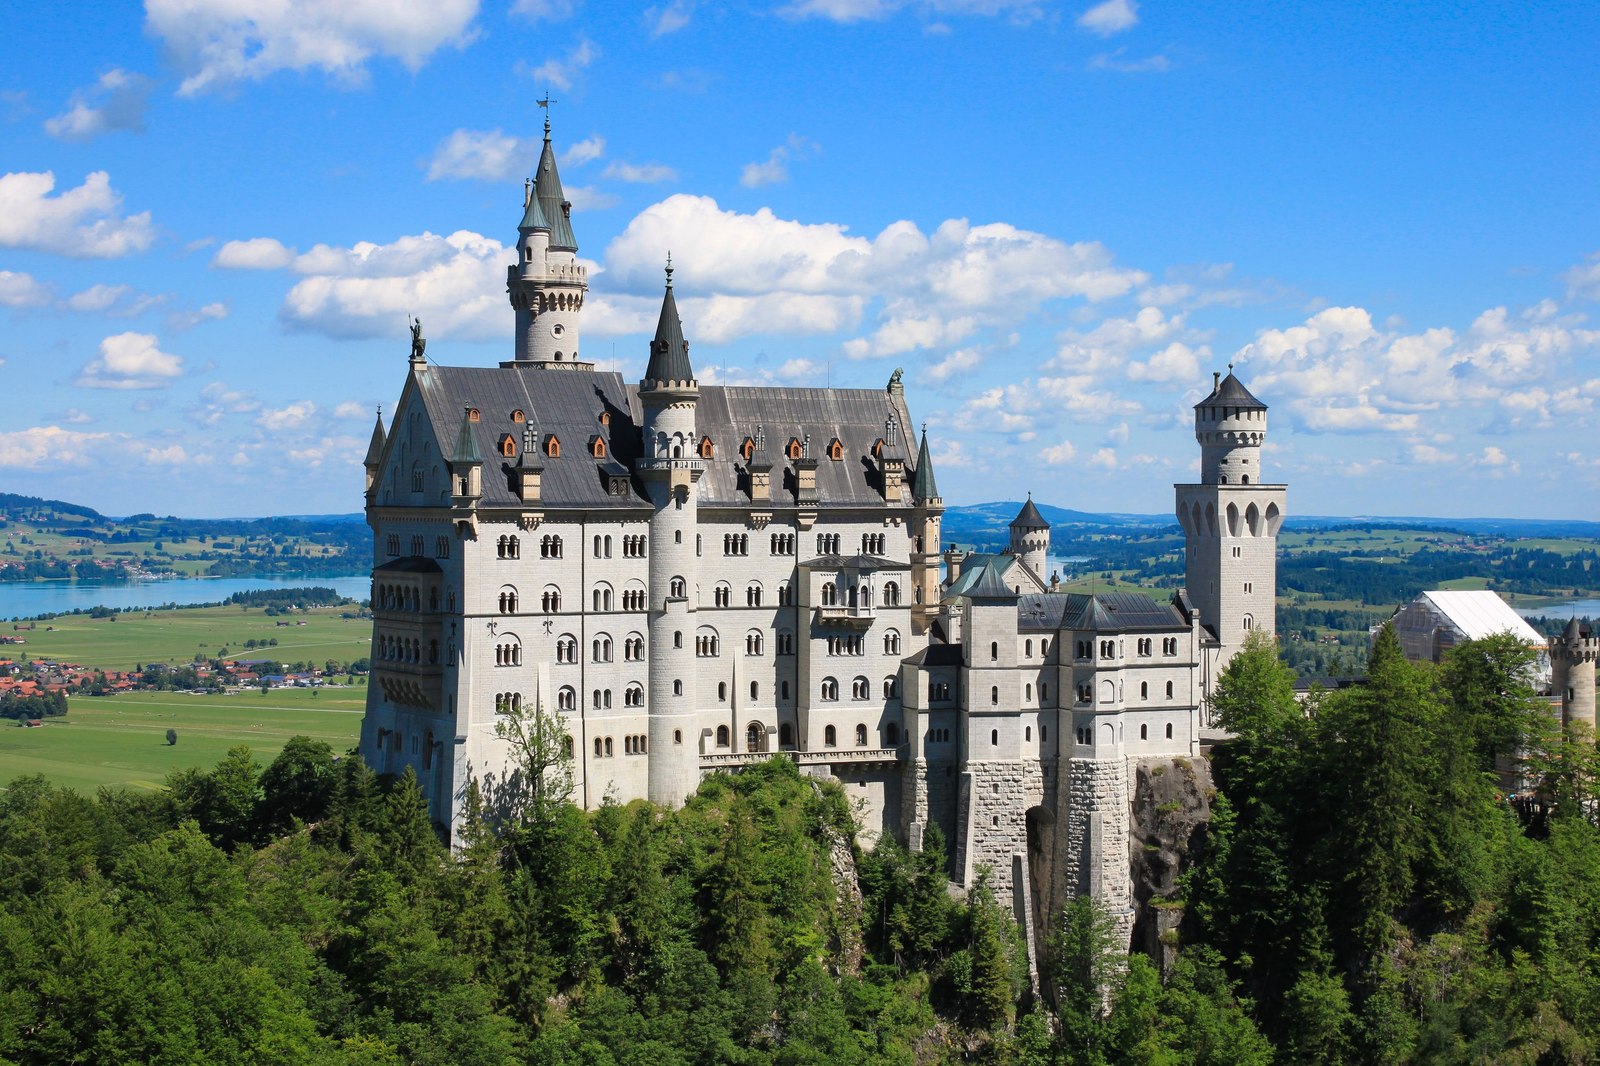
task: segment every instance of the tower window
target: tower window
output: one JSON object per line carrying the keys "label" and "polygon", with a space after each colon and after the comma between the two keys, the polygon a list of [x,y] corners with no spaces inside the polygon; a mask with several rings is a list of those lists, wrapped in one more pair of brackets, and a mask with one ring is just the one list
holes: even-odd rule
{"label": "tower window", "polygon": [[828,448],[829,458],[834,461],[842,461],[844,454],[844,449],[842,443],[839,439],[835,438],[830,443]]}
{"label": "tower window", "polygon": [[520,409],[516,409],[511,412],[510,419],[511,422],[519,424],[525,422],[525,413]]}

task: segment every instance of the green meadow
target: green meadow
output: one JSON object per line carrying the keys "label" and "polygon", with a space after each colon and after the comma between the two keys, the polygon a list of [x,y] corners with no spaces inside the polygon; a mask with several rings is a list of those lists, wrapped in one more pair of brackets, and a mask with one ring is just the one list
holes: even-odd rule
{"label": "green meadow", "polygon": [[[30,631],[3,630],[26,639],[23,646],[0,646],[0,656],[40,658],[79,663],[91,668],[127,670],[151,662],[179,664],[222,656],[224,647],[232,658],[319,662],[331,659],[345,663],[367,657],[370,647],[371,619],[343,618],[341,614],[354,614],[354,607],[317,608],[273,617],[256,607],[225,606],[218,607],[122,612],[112,618],[93,618],[86,614],[64,615],[40,622]],[[278,640],[274,647],[245,649],[245,641]]]}
{"label": "green meadow", "polygon": [[[247,744],[263,764],[271,761],[292,736],[303,735],[326,741],[339,753],[356,745],[366,691],[364,686],[345,688],[252,690],[236,695],[204,696],[153,690],[100,698],[72,697],[67,717],[49,719],[38,729],[0,725],[0,788],[23,774],[42,774],[53,783],[91,793],[101,786],[160,789],[170,770],[214,766],[233,745]],[[169,729],[177,730],[177,744],[169,745],[165,738]]]}

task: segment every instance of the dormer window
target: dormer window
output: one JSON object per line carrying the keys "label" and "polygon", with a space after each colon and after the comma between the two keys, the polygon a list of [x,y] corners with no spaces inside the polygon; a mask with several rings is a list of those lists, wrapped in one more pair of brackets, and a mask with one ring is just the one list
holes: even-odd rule
{"label": "dormer window", "polygon": [[743,459],[748,462],[752,460],[755,450],[755,443],[752,437],[746,437],[740,447],[740,453]]}
{"label": "dormer window", "polygon": [[878,438],[872,446],[871,453],[874,458],[880,458],[887,443],[882,438]]}
{"label": "dormer window", "polygon": [[591,455],[595,458],[605,458],[607,453],[605,440],[601,437],[597,435],[590,440],[590,447]]}
{"label": "dormer window", "polygon": [[828,447],[828,454],[830,459],[834,461],[842,461],[844,454],[844,448],[841,441],[835,437],[830,443]]}
{"label": "dormer window", "polygon": [[481,414],[478,408],[472,407],[467,408],[467,421],[473,423],[477,423],[481,421]]}
{"label": "dormer window", "polygon": [[525,422],[525,413],[520,409],[516,409],[511,412],[510,421],[515,424],[521,424]]}
{"label": "dormer window", "polygon": [[602,426],[609,426],[611,419],[609,411],[603,411],[599,417],[599,421]]}
{"label": "dormer window", "polygon": [[787,457],[791,460],[797,460],[801,458],[803,453],[803,447],[800,441],[796,438],[791,438],[786,450]]}
{"label": "dormer window", "polygon": [[557,436],[553,433],[547,436],[545,443],[545,454],[552,459],[560,456],[561,445]]}
{"label": "dormer window", "polygon": [[509,434],[502,434],[499,439],[497,447],[499,452],[502,456],[507,458],[514,457],[517,453],[516,439]]}
{"label": "dormer window", "polygon": [[703,436],[699,445],[699,454],[700,458],[709,460],[714,458],[715,454],[715,448],[714,443],[709,436]]}

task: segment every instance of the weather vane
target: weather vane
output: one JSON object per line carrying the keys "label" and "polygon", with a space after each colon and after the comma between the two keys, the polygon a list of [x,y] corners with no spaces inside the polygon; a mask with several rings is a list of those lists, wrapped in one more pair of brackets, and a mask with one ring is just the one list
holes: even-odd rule
{"label": "weather vane", "polygon": [[547,140],[550,132],[550,105],[559,102],[552,99],[547,91],[544,98],[536,101],[539,107],[545,110],[544,127],[544,131],[547,136]]}

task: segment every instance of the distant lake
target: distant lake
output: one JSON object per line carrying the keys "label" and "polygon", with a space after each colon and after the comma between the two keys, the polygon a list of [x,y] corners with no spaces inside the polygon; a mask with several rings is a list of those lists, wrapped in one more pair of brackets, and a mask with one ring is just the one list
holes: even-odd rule
{"label": "distant lake", "polygon": [[331,587],[341,595],[361,601],[370,595],[369,574],[341,576],[296,576],[233,578],[183,578],[110,584],[60,581],[0,583],[0,618],[11,619],[63,613],[103,606],[122,609],[159,607],[168,604],[189,605],[223,601],[236,592],[289,587]]}
{"label": "distant lake", "polygon": [[1600,599],[1590,598],[1557,603],[1539,607],[1519,607],[1516,612],[1525,617],[1534,617],[1541,616],[1550,618],[1569,617],[1573,616],[1594,618],[1600,615]]}

